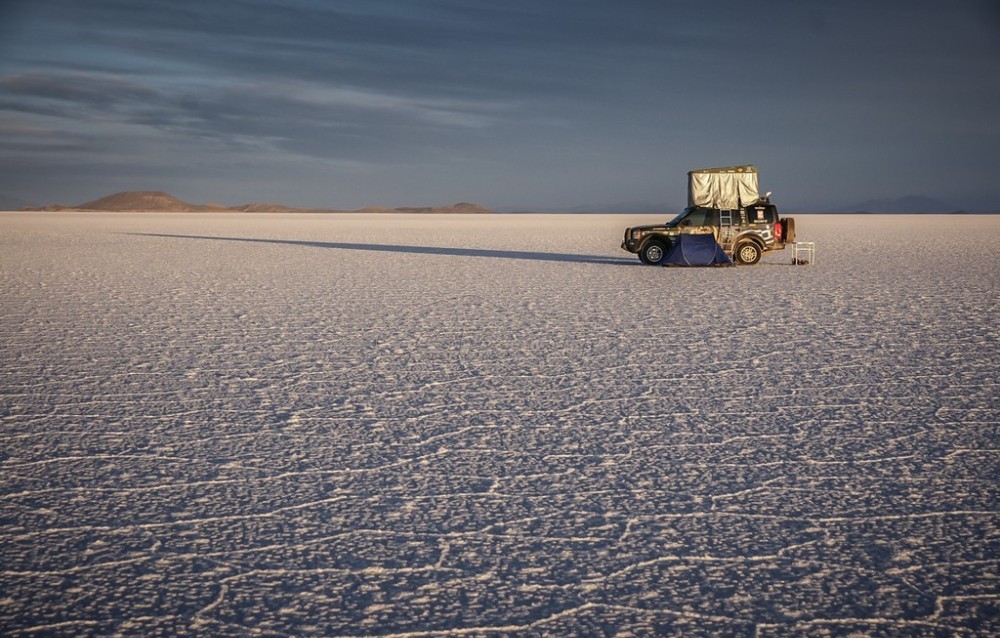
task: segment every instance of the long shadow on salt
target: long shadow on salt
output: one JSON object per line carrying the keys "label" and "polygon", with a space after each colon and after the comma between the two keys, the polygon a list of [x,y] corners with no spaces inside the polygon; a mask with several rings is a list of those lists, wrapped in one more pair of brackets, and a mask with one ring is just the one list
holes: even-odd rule
{"label": "long shadow on salt", "polygon": [[637,260],[577,254],[551,253],[524,251],[425,246],[354,243],[254,238],[184,235],[153,233],[125,233],[134,236],[258,243],[291,245],[344,250],[440,255],[468,257],[482,257],[523,260],[583,263],[606,265],[629,266],[641,265]]}

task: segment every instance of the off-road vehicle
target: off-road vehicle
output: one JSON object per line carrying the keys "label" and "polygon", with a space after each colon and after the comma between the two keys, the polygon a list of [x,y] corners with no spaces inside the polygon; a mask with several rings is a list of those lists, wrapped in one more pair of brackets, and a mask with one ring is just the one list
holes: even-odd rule
{"label": "off-road vehicle", "polygon": [[626,228],[621,248],[638,255],[642,263],[659,264],[667,254],[679,234],[712,234],[723,249],[737,264],[752,265],[758,263],[765,253],[784,249],[786,244],[795,242],[794,218],[779,218],[776,206],[770,202],[769,193],[762,197],[758,194],[756,169],[752,166],[692,170],[689,174],[689,206],[670,221],[663,224]]}

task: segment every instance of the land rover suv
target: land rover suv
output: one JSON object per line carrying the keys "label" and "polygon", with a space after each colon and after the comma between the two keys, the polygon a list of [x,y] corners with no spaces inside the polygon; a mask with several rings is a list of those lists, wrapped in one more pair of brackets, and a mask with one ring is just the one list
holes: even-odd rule
{"label": "land rover suv", "polygon": [[752,205],[732,210],[726,210],[691,205],[666,224],[631,227],[625,230],[622,248],[637,255],[643,263],[652,265],[660,263],[669,251],[679,234],[712,234],[723,249],[737,264],[752,265],[757,264],[765,253],[784,249],[786,244],[794,242],[794,218],[779,218],[776,207],[765,198]]}

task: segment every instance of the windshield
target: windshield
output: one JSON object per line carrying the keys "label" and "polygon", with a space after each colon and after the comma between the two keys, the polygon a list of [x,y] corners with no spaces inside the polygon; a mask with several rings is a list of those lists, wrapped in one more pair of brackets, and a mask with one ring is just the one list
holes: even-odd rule
{"label": "windshield", "polygon": [[693,206],[685,209],[675,216],[672,220],[667,223],[667,227],[675,227],[693,210]]}

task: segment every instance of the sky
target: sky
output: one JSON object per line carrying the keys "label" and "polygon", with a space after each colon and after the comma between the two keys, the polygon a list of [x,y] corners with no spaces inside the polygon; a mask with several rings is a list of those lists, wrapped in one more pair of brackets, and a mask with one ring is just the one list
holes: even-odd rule
{"label": "sky", "polygon": [[122,190],[162,190],[189,202],[234,205],[255,202],[338,209],[478,203],[497,210],[680,209],[686,204],[687,171],[698,168],[752,163],[760,170],[760,185],[784,211],[821,212],[876,198],[923,195],[965,210],[1000,210],[1000,4],[992,0],[682,1],[636,0],[0,0],[0,194],[34,204],[78,204]]}

